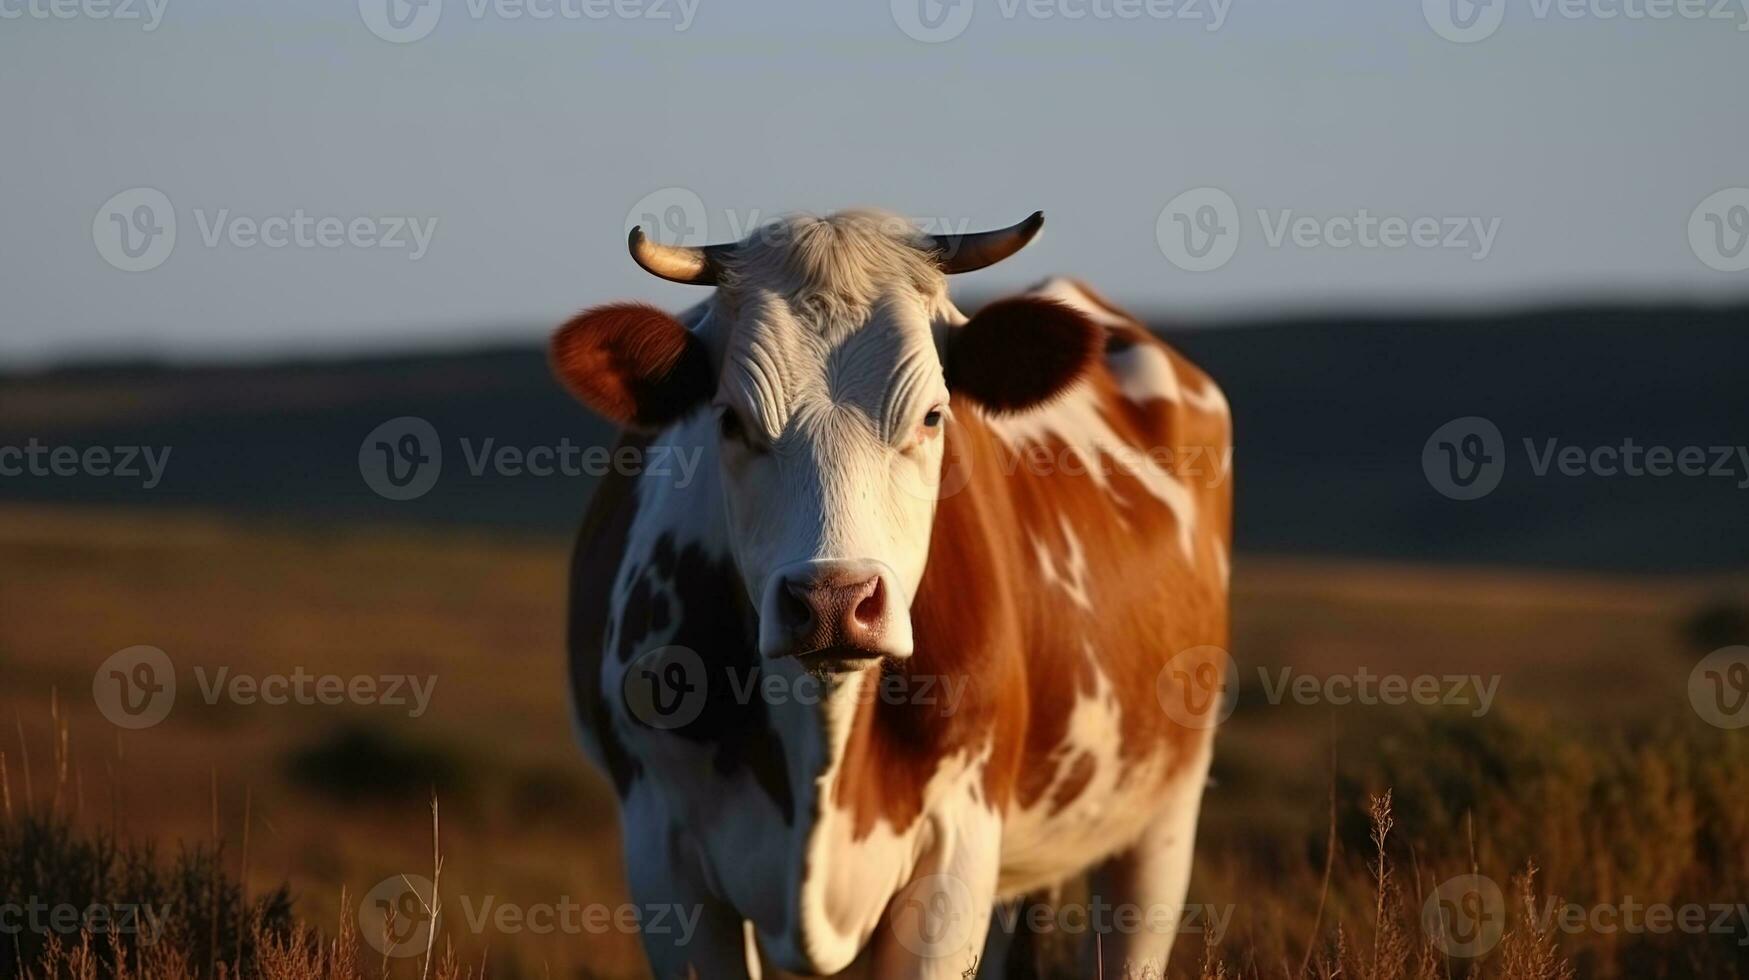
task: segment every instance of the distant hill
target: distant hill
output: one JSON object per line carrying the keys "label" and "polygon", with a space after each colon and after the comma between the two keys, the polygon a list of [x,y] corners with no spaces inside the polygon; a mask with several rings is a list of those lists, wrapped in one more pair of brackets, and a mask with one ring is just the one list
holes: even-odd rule
{"label": "distant hill", "polygon": [[[1226,390],[1236,415],[1239,548],[1246,551],[1649,571],[1749,568],[1749,469],[1749,394],[1749,306],[1568,309],[1489,317],[1333,317],[1195,329],[1165,325],[1161,333],[1212,373]],[[472,476],[462,447],[504,446],[611,445],[614,434],[553,385],[540,349],[490,349],[467,352],[223,367],[170,368],[143,363],[84,366],[0,379],[0,446],[169,446],[172,452],[159,486],[121,477],[0,476],[0,498],[185,508],[336,521],[465,523],[569,534],[595,481],[591,477]],[[376,494],[360,476],[360,444],[378,424],[398,416],[422,417],[440,434],[442,474],[428,494],[395,502]],[[1503,437],[1506,466],[1498,488],[1481,499],[1458,502],[1439,493],[1423,472],[1423,448],[1439,426],[1466,415],[1491,419]],[[1536,448],[1618,446],[1702,447],[1707,468],[1719,462],[1709,447],[1731,447],[1730,476],[1535,475],[1525,439]]]}

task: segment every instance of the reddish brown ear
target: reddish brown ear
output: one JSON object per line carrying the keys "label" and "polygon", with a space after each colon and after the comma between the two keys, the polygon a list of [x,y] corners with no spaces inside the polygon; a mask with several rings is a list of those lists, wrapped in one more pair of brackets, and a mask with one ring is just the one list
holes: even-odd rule
{"label": "reddish brown ear", "polygon": [[645,304],[625,303],[594,308],[578,315],[559,329],[553,338],[550,357],[555,374],[579,400],[608,419],[632,428],[651,430],[670,425],[706,401],[712,392],[709,364],[702,343],[671,315]]}
{"label": "reddish brown ear", "polygon": [[961,327],[950,330],[946,355],[946,374],[949,390],[966,395],[990,411],[1001,413],[1021,411],[1036,406],[1062,393],[1090,368],[1104,345],[1104,329],[1071,307],[1052,300],[1019,296],[987,305]]}

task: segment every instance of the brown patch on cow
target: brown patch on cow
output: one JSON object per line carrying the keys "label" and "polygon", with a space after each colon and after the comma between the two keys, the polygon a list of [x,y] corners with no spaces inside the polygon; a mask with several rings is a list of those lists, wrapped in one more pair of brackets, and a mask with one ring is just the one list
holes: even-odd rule
{"label": "brown patch on cow", "polygon": [[1042,298],[1025,296],[995,302],[981,309],[967,323],[950,331],[946,356],[946,378],[949,389],[996,413],[1023,411],[1056,397],[1092,368],[1104,343],[1104,329],[1069,305]]}
{"label": "brown patch on cow", "polygon": [[709,398],[715,389],[704,345],[671,315],[646,304],[624,303],[594,308],[575,317],[557,331],[551,345],[550,357],[554,373],[580,401],[613,422],[651,432],[679,420]]}
{"label": "brown patch on cow", "polygon": [[1065,778],[1051,797],[1051,813],[1055,815],[1079,799],[1096,773],[1096,762],[1090,754],[1083,752],[1077,755]]}

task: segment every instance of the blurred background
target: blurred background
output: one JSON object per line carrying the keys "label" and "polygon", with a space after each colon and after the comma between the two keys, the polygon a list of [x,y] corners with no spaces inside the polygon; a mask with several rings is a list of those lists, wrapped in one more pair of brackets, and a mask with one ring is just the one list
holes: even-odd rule
{"label": "blurred background", "polygon": [[[1486,865],[1504,886],[1534,858],[1542,890],[1584,902],[1740,900],[1749,890],[1740,801],[1749,688],[1749,279],[1749,3],[1443,1],[1309,5],[1278,0],[903,0],[855,5],[602,0],[0,0],[0,139],[0,703],[12,893],[44,890],[35,858],[92,833],[218,856],[186,873],[224,876],[237,893],[206,889],[210,933],[191,971],[259,948],[241,910],[288,889],[266,919],[342,929],[379,882],[431,870],[429,789],[442,799],[446,938],[492,976],[639,976],[635,936],[471,928],[460,903],[624,902],[612,797],[575,749],[562,681],[565,578],[572,535],[600,470],[581,455],[616,436],[556,388],[545,369],[545,335],[579,307],[621,298],[689,306],[700,293],[646,276],[624,254],[631,225],[678,244],[730,240],[785,212],[883,206],[937,231],[984,230],[1045,210],[1044,235],[1014,259],[954,283],[963,309],[1056,274],[1080,277],[1146,320],[1221,382],[1237,425],[1234,656],[1246,671],[1494,677],[1499,699],[1480,715],[1463,705],[1276,704],[1243,693],[1217,754],[1192,897],[1239,909],[1219,952],[1241,975],[1291,975],[1311,937],[1368,909],[1366,798],[1394,787],[1406,907],[1445,870]],[[1745,969],[1748,915],[1732,934],[1555,936],[1582,975],[1724,975]],[[429,704],[252,704],[206,693],[217,674],[403,677],[431,683]],[[163,651],[179,687],[163,718],[127,727],[103,699],[113,656],[143,645]],[[371,446],[412,431],[429,459],[409,483],[390,477]],[[1318,900],[1327,852],[1338,869],[1335,898]]]}

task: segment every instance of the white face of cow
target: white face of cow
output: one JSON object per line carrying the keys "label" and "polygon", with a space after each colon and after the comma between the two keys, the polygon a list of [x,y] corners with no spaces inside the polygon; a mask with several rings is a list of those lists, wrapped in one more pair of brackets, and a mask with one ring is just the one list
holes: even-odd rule
{"label": "white face of cow", "polygon": [[1026,411],[1067,388],[1097,355],[1103,331],[1066,306],[1031,298],[998,301],[967,322],[947,300],[944,273],[978,268],[1015,251],[1038,230],[1039,216],[1011,229],[943,241],[899,230],[891,217],[852,212],[823,219],[795,218],[727,250],[673,249],[649,245],[634,231],[632,252],[646,269],[668,278],[722,286],[695,333],[658,310],[636,305],[608,306],[584,313],[562,328],[554,341],[554,369],[580,400],[624,425],[656,430],[699,410],[714,411],[733,555],[759,617],[759,650],[767,657],[795,657],[811,669],[845,670],[912,655],[911,606],[927,562],[951,415],[949,390],[980,411]]}
{"label": "white face of cow", "polygon": [[870,659],[911,655],[909,607],[926,565],[943,456],[949,394],[932,324],[952,308],[895,283],[854,330],[823,330],[772,292],[742,299],[729,330],[713,409],[719,413],[723,480],[734,555],[760,617],[760,649],[767,656],[795,655],[827,667],[853,666]]}

